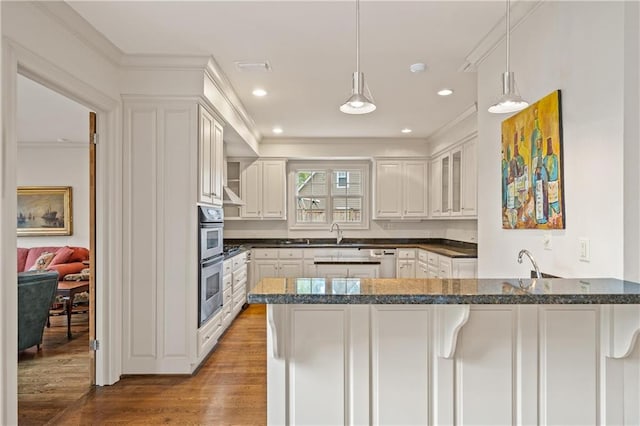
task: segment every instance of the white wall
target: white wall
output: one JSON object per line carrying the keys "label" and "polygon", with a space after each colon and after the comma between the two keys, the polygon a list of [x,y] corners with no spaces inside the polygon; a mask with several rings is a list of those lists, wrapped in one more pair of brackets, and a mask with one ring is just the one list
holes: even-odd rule
{"label": "white wall", "polygon": [[[72,205],[73,233],[69,236],[40,236],[18,237],[18,247],[55,246],[62,246],[67,245],[74,246],[89,247],[89,159],[88,144],[49,142],[51,143],[23,144],[18,144],[17,182],[18,186],[72,186]],[[84,123],[77,123],[86,127],[88,134],[88,115]]]}
{"label": "white wall", "polygon": [[[512,32],[511,67],[522,95],[532,103],[556,89],[562,90],[566,230],[552,231],[552,251],[543,250],[543,230],[503,230],[501,221],[500,144],[500,123],[508,116],[488,114],[487,109],[500,94],[499,80],[504,68],[504,44],[500,45],[478,68],[478,126],[479,138],[478,161],[478,216],[479,256],[478,273],[480,277],[518,276],[527,275],[530,268],[516,263],[517,252],[524,247],[532,251],[543,271],[567,277],[590,276],[623,277],[623,242],[624,238],[623,215],[623,160],[624,4],[620,2],[545,2]],[[585,237],[591,241],[591,262],[578,262],[578,239]]]}

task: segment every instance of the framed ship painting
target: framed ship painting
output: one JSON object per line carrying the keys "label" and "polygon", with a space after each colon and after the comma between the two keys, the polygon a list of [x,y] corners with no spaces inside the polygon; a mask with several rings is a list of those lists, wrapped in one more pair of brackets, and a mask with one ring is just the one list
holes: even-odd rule
{"label": "framed ship painting", "polygon": [[564,202],[562,132],[561,111],[561,93],[558,89],[516,114],[502,122],[502,162],[501,166],[502,192],[502,221],[504,229],[564,229],[566,224]]}
{"label": "framed ship painting", "polygon": [[52,187],[18,187],[17,194],[17,236],[39,236],[72,235],[72,187]]}

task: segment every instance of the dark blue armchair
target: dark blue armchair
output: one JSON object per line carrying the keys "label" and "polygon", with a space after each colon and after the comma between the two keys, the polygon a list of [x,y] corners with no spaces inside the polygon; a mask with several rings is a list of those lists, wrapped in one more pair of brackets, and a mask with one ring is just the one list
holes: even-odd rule
{"label": "dark blue armchair", "polygon": [[55,297],[58,283],[58,273],[55,271],[48,271],[44,272],[35,271],[18,273],[18,350],[22,351],[35,345],[40,349],[44,328],[49,316],[49,310]]}

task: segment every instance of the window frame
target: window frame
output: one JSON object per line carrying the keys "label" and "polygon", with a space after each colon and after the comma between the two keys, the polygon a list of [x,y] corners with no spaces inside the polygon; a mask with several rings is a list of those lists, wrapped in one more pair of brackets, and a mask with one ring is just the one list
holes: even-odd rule
{"label": "window frame", "polygon": [[[370,191],[371,161],[304,161],[289,161],[288,166],[288,186],[289,190],[288,203],[288,221],[289,229],[296,230],[321,230],[328,229],[332,223],[334,198],[340,198],[332,193],[334,178],[334,173],[342,171],[356,171],[361,173],[362,199],[361,221],[357,223],[337,221],[341,229],[354,229],[365,230],[370,228],[370,218],[369,214],[371,199]],[[310,171],[324,171],[327,176],[327,194],[326,199],[325,222],[309,223],[297,223],[297,198],[296,176],[299,171]],[[337,186],[342,189],[348,186]]]}

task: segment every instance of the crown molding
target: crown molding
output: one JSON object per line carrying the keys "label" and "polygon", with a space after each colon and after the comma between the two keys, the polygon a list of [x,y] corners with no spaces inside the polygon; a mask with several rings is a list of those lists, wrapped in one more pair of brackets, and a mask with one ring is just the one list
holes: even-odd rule
{"label": "crown molding", "polygon": [[124,55],[122,51],[103,35],[99,32],[67,3],[60,1],[32,1],[31,4],[39,9],[63,26],[68,31],[75,35],[81,41],[94,50],[99,53],[114,65],[119,66]]}
{"label": "crown molding", "polygon": [[142,69],[193,70],[205,70],[210,57],[209,55],[197,54],[170,55],[132,54],[126,54],[121,57],[120,65],[129,69]]}
{"label": "crown molding", "polygon": [[262,139],[262,135],[257,129],[253,118],[249,115],[237,94],[225,74],[215,60],[213,56],[210,56],[206,66],[205,71],[209,77],[244,123],[259,144]]}
{"label": "crown molding", "polygon": [[[493,52],[506,36],[505,31],[506,21],[506,16],[503,15],[499,21],[494,26],[479,42],[466,57],[464,64],[457,70],[465,72],[476,72],[480,64]],[[518,0],[511,7],[511,33],[515,29],[546,1],[544,0]]]}
{"label": "crown molding", "polygon": [[325,137],[286,137],[284,138],[266,138],[262,139],[261,144],[266,145],[288,144],[292,143],[311,144],[334,145],[342,145],[346,143],[351,144],[362,144],[366,145],[379,144],[395,144],[399,142],[422,144],[426,143],[426,139],[418,138],[401,138],[373,137],[369,138],[363,137],[353,138],[329,137],[323,138]]}
{"label": "crown molding", "polygon": [[428,143],[433,139],[447,132],[461,122],[468,118],[477,113],[478,110],[477,103],[474,103],[468,107],[461,113],[457,116],[439,128],[430,135],[427,139]]}

